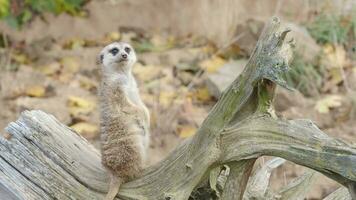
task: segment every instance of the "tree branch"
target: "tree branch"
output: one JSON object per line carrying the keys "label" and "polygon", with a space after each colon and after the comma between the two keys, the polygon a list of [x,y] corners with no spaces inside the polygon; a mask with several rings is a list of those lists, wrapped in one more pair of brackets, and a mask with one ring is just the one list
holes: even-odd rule
{"label": "tree branch", "polygon": [[275,120],[269,117],[263,116],[257,116],[246,120],[229,128],[223,133],[222,142],[225,149],[223,159],[229,162],[243,159],[247,159],[257,157],[264,155],[276,156],[313,169],[322,173],[347,187],[355,187],[356,175],[356,148],[344,142],[330,137],[321,131],[309,120],[294,120],[290,121],[280,120]]}

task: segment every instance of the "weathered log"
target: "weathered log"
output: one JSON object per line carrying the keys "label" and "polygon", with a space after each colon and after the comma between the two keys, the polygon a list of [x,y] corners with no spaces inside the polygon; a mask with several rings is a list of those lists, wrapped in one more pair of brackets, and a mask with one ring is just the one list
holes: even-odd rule
{"label": "weathered log", "polygon": [[352,199],[349,193],[348,194],[348,190],[344,187],[342,187],[338,189],[329,195],[325,198],[322,200],[352,200]]}
{"label": "weathered log", "polygon": [[[305,120],[294,120],[290,121],[273,118],[270,111],[274,93],[275,83],[287,87],[282,75],[288,68],[288,64],[291,57],[291,47],[292,43],[283,41],[289,29],[281,27],[279,20],[275,18],[266,26],[244,71],[222,95],[194,136],[186,140],[161,162],[154,166],[145,170],[141,177],[130,182],[123,184],[118,196],[122,199],[152,199],[179,200],[188,199],[194,189],[207,180],[213,170],[220,166],[225,165],[230,167],[231,173],[227,179],[222,194],[222,199],[242,199],[254,161],[260,156],[265,155],[276,156],[313,169],[320,172],[347,187],[352,195],[355,195],[356,179],[356,148],[346,143],[328,136],[318,129],[312,122]],[[22,113],[20,117],[16,122],[10,123],[6,129],[11,138],[0,138],[0,198],[6,192],[15,199],[102,199],[108,187],[107,175],[100,162],[100,153],[83,138],[72,130],[59,122],[52,116],[40,111],[27,111]]]}

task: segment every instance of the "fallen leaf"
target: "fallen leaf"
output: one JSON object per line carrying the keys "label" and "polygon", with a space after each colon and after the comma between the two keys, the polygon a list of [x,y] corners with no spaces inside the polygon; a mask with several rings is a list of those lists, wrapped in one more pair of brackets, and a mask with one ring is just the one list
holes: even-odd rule
{"label": "fallen leaf", "polygon": [[206,45],[202,47],[201,46],[201,51],[206,54],[211,54],[217,51],[217,50],[216,46],[211,44],[212,43],[210,43]]}
{"label": "fallen leaf", "polygon": [[121,34],[119,32],[115,31],[113,32],[111,32],[105,35],[104,39],[101,41],[106,44],[109,43],[120,40],[121,36]]}
{"label": "fallen leaf", "polygon": [[78,38],[74,38],[70,40],[64,44],[64,48],[69,49],[77,49],[82,47],[85,46],[86,42],[84,39]]}
{"label": "fallen leaf", "polygon": [[340,107],[342,104],[342,97],[337,95],[331,95],[317,101],[315,107],[316,110],[320,113],[324,114],[329,113],[331,108],[333,108]]}
{"label": "fallen leaf", "polygon": [[133,68],[133,72],[135,75],[135,77],[144,82],[150,81],[157,78],[161,75],[161,70],[162,70],[161,66],[151,65],[143,65],[139,63],[137,63]]}
{"label": "fallen leaf", "polygon": [[132,40],[134,40],[132,39],[136,37],[136,33],[131,31],[127,32],[121,33],[121,41],[127,42],[131,43]]}
{"label": "fallen leaf", "polygon": [[63,83],[67,84],[72,81],[73,77],[73,75],[69,74],[61,74],[58,78],[59,81]]}
{"label": "fallen leaf", "polygon": [[110,32],[108,35],[109,38],[113,41],[119,40],[120,38],[120,33],[118,32]]}
{"label": "fallen leaf", "polygon": [[159,97],[159,101],[162,106],[166,107],[171,105],[173,101],[176,97],[176,92],[168,92],[162,91],[161,93],[160,91]]}
{"label": "fallen leaf", "polygon": [[179,127],[179,136],[182,138],[187,138],[194,135],[196,133],[197,129],[196,127],[187,125],[185,126],[183,126]]}
{"label": "fallen leaf", "polygon": [[342,72],[340,68],[331,68],[329,71],[330,77],[330,81],[335,85],[336,85],[343,81]]}
{"label": "fallen leaf", "polygon": [[21,53],[15,53],[11,54],[12,61],[13,59],[16,63],[23,64],[29,64],[31,61],[29,57],[25,54]]}
{"label": "fallen leaf", "polygon": [[87,122],[81,122],[74,124],[70,126],[70,127],[83,136],[88,139],[92,139],[98,136],[98,126]]}
{"label": "fallen leaf", "polygon": [[207,87],[205,87],[197,89],[195,93],[192,95],[194,96],[199,100],[205,102],[206,102],[212,99],[212,96],[211,96]]}
{"label": "fallen leaf", "polygon": [[35,85],[33,86],[32,86],[28,88],[27,88],[25,92],[27,96],[34,97],[41,97],[45,96],[45,94],[46,90],[44,86],[39,85]]}
{"label": "fallen leaf", "polygon": [[343,46],[339,45],[334,46],[330,44],[328,44],[323,47],[323,53],[324,55],[322,61],[321,59],[321,64],[327,68],[327,69],[334,68],[342,68],[346,66],[347,62],[346,52]]}
{"label": "fallen leaf", "polygon": [[226,60],[222,58],[217,56],[214,56],[210,58],[202,61],[198,64],[201,68],[206,70],[209,73],[211,73],[215,72],[220,68],[226,63]]}
{"label": "fallen leaf", "polygon": [[62,65],[62,73],[67,73],[72,74],[78,72],[80,67],[80,64],[77,58],[75,57],[64,57],[60,60],[60,64]]}
{"label": "fallen leaf", "polygon": [[60,63],[56,62],[54,62],[49,64],[36,67],[36,70],[43,74],[48,76],[52,76],[56,74],[60,71],[60,67],[61,67]]}
{"label": "fallen leaf", "polygon": [[85,99],[80,97],[74,96],[69,96],[67,106],[68,104],[69,111],[72,116],[77,116],[81,114],[85,114],[84,115],[91,113],[94,109],[96,105],[96,103],[90,100]]}
{"label": "fallen leaf", "polygon": [[160,35],[158,34],[156,34],[152,36],[150,40],[150,41],[154,46],[159,47],[157,46],[162,46],[166,45],[167,41],[167,40]]}
{"label": "fallen leaf", "polygon": [[80,76],[78,77],[80,86],[81,87],[87,90],[91,90],[96,88],[97,86],[97,82],[96,82],[93,80],[87,77],[83,76]]}

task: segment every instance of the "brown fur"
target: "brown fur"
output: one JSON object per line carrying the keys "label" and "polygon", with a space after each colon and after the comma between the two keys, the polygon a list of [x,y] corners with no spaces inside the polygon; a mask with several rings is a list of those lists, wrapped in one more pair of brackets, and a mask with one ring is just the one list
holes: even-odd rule
{"label": "brown fur", "polygon": [[[110,184],[109,191],[105,199],[110,200],[114,199],[118,191],[121,184],[130,180],[140,175],[147,157],[147,152],[149,133],[149,117],[148,110],[142,102],[139,96],[135,80],[131,74],[131,69],[132,65],[124,64],[120,65],[115,63],[117,58],[113,55],[106,53],[114,47],[120,48],[121,52],[123,47],[128,45],[124,43],[113,43],[103,49],[102,54],[111,60],[106,60],[107,66],[102,63],[103,75],[101,84],[99,90],[101,121],[101,145],[102,163],[110,174]],[[137,58],[131,54],[132,58],[134,60]]]}
{"label": "brown fur", "polygon": [[122,178],[126,181],[137,176],[142,169],[144,162],[144,158],[142,158],[142,142],[140,137],[146,134],[148,134],[144,124],[147,121],[144,110],[130,101],[123,93],[119,86],[116,87],[111,85],[104,81],[102,84],[100,91],[101,125],[101,140],[102,144],[101,148],[102,156],[102,164],[110,170],[115,175]]}

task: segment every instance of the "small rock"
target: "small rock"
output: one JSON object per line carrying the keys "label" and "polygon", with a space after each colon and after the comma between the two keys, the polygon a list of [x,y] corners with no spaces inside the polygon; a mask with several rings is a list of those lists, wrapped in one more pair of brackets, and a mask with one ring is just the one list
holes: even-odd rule
{"label": "small rock", "polygon": [[237,25],[236,30],[234,35],[235,35],[236,40],[235,44],[239,46],[243,52],[247,55],[250,55],[254,49],[258,39],[262,31],[264,26],[264,22],[259,20],[254,19],[250,19],[245,22],[245,23]]}
{"label": "small rock", "polygon": [[229,62],[225,64],[214,73],[209,74],[207,79],[206,82],[210,94],[217,98],[220,96],[221,92],[225,90],[236,78],[238,76],[241,74],[244,68],[247,63],[247,60],[242,59],[242,60],[229,61]]}
{"label": "small rock", "polygon": [[292,107],[304,107],[312,104],[312,100],[305,98],[299,91],[295,90],[296,91],[291,91],[279,86],[277,86],[275,99],[274,100],[274,106],[277,112],[281,112],[286,110]]}
{"label": "small rock", "polygon": [[314,61],[321,50],[320,45],[319,47],[313,38],[312,38],[305,27],[292,23],[286,23],[285,26],[291,29],[291,32],[287,34],[286,41],[288,41],[292,39],[293,38],[296,42],[295,41],[296,49],[295,47],[296,52],[300,55],[303,60],[307,62],[312,62]]}

